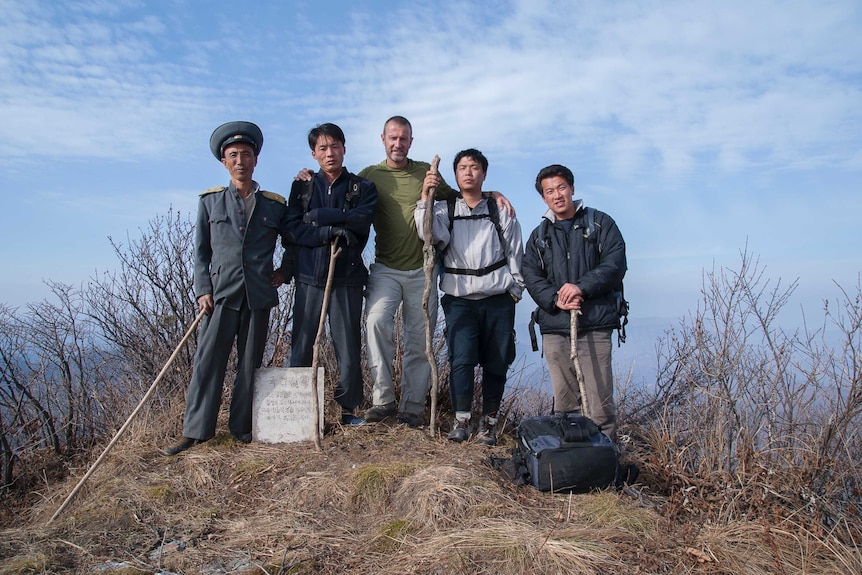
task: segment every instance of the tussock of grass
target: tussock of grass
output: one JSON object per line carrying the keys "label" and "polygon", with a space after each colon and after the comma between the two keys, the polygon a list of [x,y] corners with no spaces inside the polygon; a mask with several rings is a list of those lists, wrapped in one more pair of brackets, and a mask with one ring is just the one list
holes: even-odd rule
{"label": "tussock of grass", "polygon": [[398,519],[386,523],[380,528],[379,538],[374,542],[373,549],[375,552],[384,554],[398,551],[405,543],[406,538],[415,531],[410,522],[402,519]]}
{"label": "tussock of grass", "polygon": [[[281,493],[289,493],[291,508],[296,512],[303,512],[312,513],[321,507],[332,506],[342,508],[347,507],[348,495],[346,483],[342,477],[329,473],[298,476],[292,476],[283,478],[273,486],[272,492],[276,494]],[[277,508],[284,508],[287,502],[275,497],[272,504]]]}
{"label": "tussock of grass", "polygon": [[173,502],[176,496],[174,490],[168,485],[156,485],[145,488],[144,492],[147,497],[155,501],[166,504],[169,504]]}
{"label": "tussock of grass", "polygon": [[412,556],[437,569],[444,569],[448,573],[496,573],[502,575],[530,573],[554,573],[562,575],[591,575],[612,572],[622,566],[613,559],[613,553],[594,540],[594,531],[590,528],[567,527],[562,529],[538,530],[534,524],[510,519],[496,519],[462,529],[438,534],[430,537],[414,550]]}
{"label": "tussock of grass", "polygon": [[368,464],[357,469],[350,480],[350,503],[357,508],[379,506],[386,506],[390,495],[400,479],[411,473],[413,466],[405,463],[397,462],[382,464]]}
{"label": "tussock of grass", "polygon": [[859,550],[825,534],[811,534],[806,524],[776,523],[768,537],[761,523],[727,522],[694,530],[660,514],[674,500],[643,506],[650,489],[641,489],[641,499],[613,491],[576,495],[552,495],[514,486],[487,465],[489,449],[471,443],[454,448],[449,442],[398,426],[383,425],[327,435],[320,453],[308,444],[238,446],[208,442],[176,457],[166,458],[153,452],[153,442],[130,438],[142,451],[136,457],[124,448],[117,461],[133,462],[125,469],[111,458],[64,515],[48,528],[43,524],[78,478],[50,486],[41,505],[33,505],[32,518],[0,533],[1,575],[8,573],[49,572],[64,575],[92,574],[95,568],[120,562],[144,572],[394,575],[414,574],[533,575],[640,573],[661,574],[692,573],[745,575],[862,572]]}
{"label": "tussock of grass", "polygon": [[[109,532],[121,527],[128,521],[129,509],[120,501],[112,496],[86,502],[83,506],[79,507],[74,513],[74,520],[79,524],[83,526],[100,526],[104,531]],[[114,491],[106,493],[116,493]]]}
{"label": "tussock of grass", "polygon": [[393,499],[393,507],[399,515],[408,519],[420,529],[434,529],[455,525],[474,515],[479,510],[487,511],[495,507],[495,501],[500,497],[500,489],[495,485],[477,480],[474,473],[469,470],[447,465],[436,465],[417,471],[403,480]]}
{"label": "tussock of grass", "polygon": [[177,463],[178,469],[174,471],[181,473],[183,478],[183,492],[194,498],[201,491],[209,490],[220,484],[215,473],[224,462],[223,456],[214,452],[198,450],[197,452],[191,451],[184,455]]}
{"label": "tussock of grass", "polygon": [[643,537],[655,537],[658,527],[658,516],[651,511],[634,507],[624,501],[620,493],[612,491],[598,492],[587,498],[578,497],[572,494],[565,496],[566,516],[571,519],[574,507],[587,518],[598,529],[616,528],[631,534]]}
{"label": "tussock of grass", "polygon": [[793,525],[772,527],[753,523],[736,522],[723,526],[705,526],[699,536],[695,547],[714,560],[724,573],[773,573],[785,575],[803,575],[816,572],[820,575],[846,575],[852,573],[862,573],[862,548],[850,548],[839,544],[830,538],[817,538]]}
{"label": "tussock of grass", "polygon": [[234,471],[232,479],[233,484],[241,483],[244,481],[257,476],[271,467],[271,464],[265,460],[256,458],[251,458],[239,462]]}
{"label": "tussock of grass", "polygon": [[50,565],[49,559],[46,555],[39,553],[34,554],[18,556],[0,560],[0,575],[27,575],[41,573],[47,570]]}

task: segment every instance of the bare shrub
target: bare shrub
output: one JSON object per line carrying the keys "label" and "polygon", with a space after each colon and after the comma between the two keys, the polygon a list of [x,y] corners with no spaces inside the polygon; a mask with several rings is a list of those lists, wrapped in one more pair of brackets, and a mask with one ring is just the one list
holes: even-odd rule
{"label": "bare shrub", "polygon": [[[624,430],[640,441],[646,479],[671,496],[669,510],[704,513],[724,522],[750,516],[785,516],[804,510],[813,519],[811,529],[831,528],[862,502],[856,464],[862,455],[858,438],[862,400],[859,351],[862,340],[860,294],[846,295],[838,313],[827,310],[824,325],[818,330],[787,333],[776,322],[797,284],[772,286],[759,263],[743,251],[739,270],[719,269],[705,275],[702,301],[696,312],[660,340],[658,376],[654,387],[640,388],[628,402]],[[841,334],[841,344],[834,348],[825,343],[831,327]]]}
{"label": "bare shrub", "polygon": [[[56,457],[90,444],[105,431],[106,408],[102,401],[110,384],[113,373],[103,362],[94,331],[83,310],[80,293],[70,286],[48,281],[54,299],[28,304],[22,313],[5,306],[0,307],[0,442],[3,481],[0,494],[16,483],[23,489],[31,482],[39,480],[38,473],[47,474],[46,467],[51,465],[42,452],[48,450]],[[16,476],[15,467],[20,461],[22,470]]]}
{"label": "bare shrub", "polygon": [[41,390],[33,386],[34,367],[28,363],[27,345],[23,336],[24,328],[17,312],[4,304],[0,306],[0,448],[2,452],[2,485],[0,493],[4,492],[12,485],[16,463],[20,458],[22,449],[29,445],[40,445],[47,441],[54,450],[59,450],[59,435],[48,405]]}
{"label": "bare shrub", "polygon": [[[121,380],[126,385],[145,389],[158,373],[198,313],[193,290],[193,248],[194,228],[190,219],[172,210],[167,214],[154,217],[136,240],[128,236],[125,244],[109,238],[119,264],[118,268],[91,280],[87,288],[86,295],[90,317],[98,328],[105,343],[105,351],[116,365]],[[172,369],[165,379],[166,389],[189,380],[197,340],[195,335],[176,360]]]}
{"label": "bare shrub", "polygon": [[[82,289],[47,281],[53,297],[27,306],[24,312],[0,306],[0,450],[2,457],[3,490],[14,481],[14,463],[46,446],[59,456],[68,457],[81,448],[112,436],[163,367],[198,313],[193,287],[193,225],[188,217],[170,209],[167,214],[154,217],[136,239],[128,236],[124,243],[109,238],[119,266],[92,279]],[[271,329],[264,365],[281,365],[289,347],[293,294],[292,286],[280,290],[280,304],[271,315]],[[152,400],[170,414],[171,399],[180,399],[190,378],[197,339],[195,334],[171,366]],[[229,373],[235,368],[235,356],[229,364]]]}
{"label": "bare shrub", "polygon": [[[165,364],[198,312],[193,285],[194,261],[193,257],[194,225],[190,218],[170,209],[167,214],[155,216],[137,239],[128,237],[125,244],[109,238],[119,264],[118,268],[91,280],[86,293],[89,313],[105,343],[105,352],[117,370],[118,387],[124,394],[131,391],[136,396],[141,395]],[[280,304],[271,312],[269,338],[263,361],[263,367],[281,366],[288,355],[292,317],[293,287],[289,286],[279,291]],[[180,400],[191,376],[194,356],[197,348],[197,334],[194,334],[170,368],[154,401],[170,403],[174,399]],[[235,349],[229,361],[226,379],[230,382],[236,366]],[[280,245],[274,257],[281,258]],[[228,401],[229,393],[224,393],[224,400]],[[120,409],[118,414],[123,415],[128,412]]]}

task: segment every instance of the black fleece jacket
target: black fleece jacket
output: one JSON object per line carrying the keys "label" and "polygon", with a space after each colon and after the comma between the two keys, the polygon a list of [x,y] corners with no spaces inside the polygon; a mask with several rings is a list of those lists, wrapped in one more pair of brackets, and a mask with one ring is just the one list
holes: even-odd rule
{"label": "black fleece jacket", "polygon": [[556,307],[557,291],[566,283],[573,283],[583,291],[585,299],[581,306],[582,315],[578,319],[578,332],[619,328],[618,299],[622,281],[627,269],[624,240],[614,220],[603,212],[594,209],[594,229],[588,238],[583,237],[588,225],[586,208],[578,201],[576,213],[569,228],[569,222],[555,222],[554,214],[549,210],[544,217],[546,221],[533,230],[526,244],[522,270],[528,292],[538,306],[535,317],[542,334],[550,333],[569,336],[570,332],[570,312]]}

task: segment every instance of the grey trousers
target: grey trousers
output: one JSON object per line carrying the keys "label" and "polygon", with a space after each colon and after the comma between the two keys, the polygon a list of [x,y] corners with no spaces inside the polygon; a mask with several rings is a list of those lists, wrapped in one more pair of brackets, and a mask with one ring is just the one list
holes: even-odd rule
{"label": "grey trousers", "polygon": [[[367,361],[373,383],[372,401],[376,407],[396,401],[395,385],[393,375],[393,361],[395,357],[395,316],[400,305],[402,311],[403,327],[401,368],[401,396],[398,411],[420,415],[425,411],[426,399],[431,386],[431,367],[425,353],[425,329],[423,303],[425,278],[423,269],[409,270],[396,270],[375,262],[371,264],[366,289],[366,315]],[[436,324],[438,299],[435,275],[432,281],[429,305],[432,334]]]}
{"label": "grey trousers", "polygon": [[232,392],[229,416],[229,430],[235,435],[240,436],[252,432],[253,377],[255,369],[260,367],[267,339],[270,309],[251,310],[244,301],[242,310],[233,310],[219,304],[215,305],[212,315],[204,318],[194,362],[194,370],[187,393],[183,437],[206,440],[214,436],[222,394],[227,364],[233,343],[236,339],[238,365]]}
{"label": "grey trousers", "polygon": [[[613,393],[614,386],[611,357],[612,343],[612,330],[587,331],[578,337],[578,354],[585,381],[585,393],[590,414],[583,415],[589,415],[602,430],[613,438],[616,433],[616,411]],[[543,353],[546,359],[554,393],[554,412],[582,412],[582,404],[580,390],[571,354],[569,337],[555,334],[543,334],[542,339]]]}

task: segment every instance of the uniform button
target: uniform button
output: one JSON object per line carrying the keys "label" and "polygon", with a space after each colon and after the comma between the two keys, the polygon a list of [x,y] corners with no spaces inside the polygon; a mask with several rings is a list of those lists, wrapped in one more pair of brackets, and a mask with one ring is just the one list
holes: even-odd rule
{"label": "uniform button", "polygon": [[242,231],[240,232],[244,231],[244,227],[240,226],[242,227],[239,227],[239,231]]}

